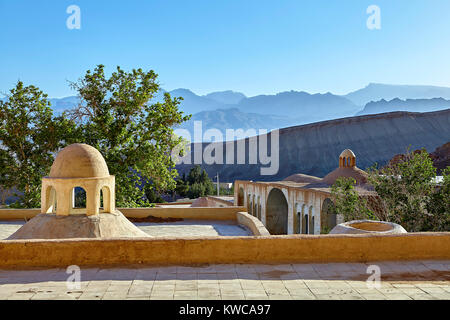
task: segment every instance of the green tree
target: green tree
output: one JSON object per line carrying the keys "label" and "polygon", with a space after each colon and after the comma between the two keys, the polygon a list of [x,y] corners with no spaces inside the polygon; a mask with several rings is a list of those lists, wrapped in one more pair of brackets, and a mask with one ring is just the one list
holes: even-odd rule
{"label": "green tree", "polygon": [[214,193],[214,186],[212,181],[204,169],[202,170],[200,166],[196,165],[190,170],[186,179],[187,185],[188,183],[189,189],[186,195],[191,199],[205,196],[210,195]]}
{"label": "green tree", "polygon": [[26,86],[20,80],[11,91],[6,101],[0,101],[0,184],[3,188],[11,190],[18,190],[17,194],[19,201],[13,206],[29,208],[40,206],[40,200],[41,178],[48,174],[54,159],[55,152],[64,145],[74,135],[75,128],[74,123],[62,117],[54,117],[46,94],[34,86]]}
{"label": "green tree", "polygon": [[186,180],[185,174],[182,175],[184,176],[180,179],[177,179],[176,184],[175,193],[182,197],[186,197],[189,190],[189,186]]}
{"label": "green tree", "polygon": [[429,213],[429,218],[425,222],[424,229],[432,231],[450,231],[450,165],[442,172],[443,176],[443,181],[435,189],[435,191],[432,195],[430,200],[427,205],[427,209]]}
{"label": "green tree", "polygon": [[368,208],[366,199],[360,197],[355,187],[356,182],[355,178],[339,177],[331,187],[331,193],[334,200],[334,206],[330,210],[334,211],[334,213],[343,215],[345,221],[368,219],[372,220],[376,218],[373,212]]}
{"label": "green tree", "polygon": [[374,167],[369,170],[369,181],[382,200],[384,206],[386,210],[386,220],[392,222],[400,224],[409,232],[430,231],[434,229],[439,220],[435,213],[430,209],[430,205],[435,197],[436,187],[434,180],[436,176],[436,168],[433,167],[433,163],[425,149],[413,153],[408,149],[403,159],[399,162],[380,169]]}
{"label": "green tree", "polygon": [[156,190],[156,189],[151,183],[147,183],[144,190],[146,198],[149,203],[163,203],[164,201],[160,194]]}
{"label": "green tree", "polygon": [[130,72],[125,72],[120,67],[109,77],[105,76],[104,65],[98,65],[93,72],[87,71],[84,77],[71,85],[78,93],[82,103],[67,114],[76,121],[82,131],[78,141],[92,145],[100,151],[104,157],[111,173],[116,176],[116,200],[118,206],[136,206],[147,205],[143,186],[147,180],[151,180],[156,190],[169,190],[175,187],[175,178],[178,174],[171,153],[182,142],[181,138],[174,137],[173,127],[191,118],[178,110],[180,98],[173,98],[166,92],[163,102],[151,103],[151,100],[160,89],[157,79],[157,74],[152,71],[145,72],[141,69],[134,69]]}

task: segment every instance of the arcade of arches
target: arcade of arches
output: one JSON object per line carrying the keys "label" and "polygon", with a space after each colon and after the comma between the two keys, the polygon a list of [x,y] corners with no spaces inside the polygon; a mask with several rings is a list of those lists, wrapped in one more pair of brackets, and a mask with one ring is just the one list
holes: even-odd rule
{"label": "arcade of arches", "polygon": [[237,199],[237,205],[247,207],[248,213],[258,218],[266,227],[272,235],[293,234],[318,234],[329,231],[337,224],[343,222],[343,218],[339,215],[334,214],[330,212],[330,206],[332,202],[328,193],[294,187],[279,183],[236,181]]}
{"label": "arcade of arches", "polygon": [[258,218],[266,227],[271,234],[314,234],[327,233],[336,225],[343,222],[343,216],[331,213],[332,202],[330,186],[341,176],[354,178],[360,190],[367,194],[372,193],[367,187],[367,174],[356,166],[356,155],[351,149],[345,149],[336,160],[338,167],[323,178],[316,177],[303,174],[295,174],[281,181],[273,182],[235,181],[235,204],[247,208],[248,213]]}

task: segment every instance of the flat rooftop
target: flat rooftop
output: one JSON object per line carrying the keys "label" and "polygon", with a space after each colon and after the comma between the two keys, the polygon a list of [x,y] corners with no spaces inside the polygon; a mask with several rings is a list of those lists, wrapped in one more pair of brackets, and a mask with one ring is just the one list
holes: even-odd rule
{"label": "flat rooftop", "polygon": [[[181,221],[169,222],[134,222],[135,225],[148,234],[154,237],[191,237],[230,236],[253,236],[252,232],[244,226],[238,224],[234,221],[197,220],[189,219],[185,219]],[[0,221],[0,240],[6,239],[24,225],[25,221]]]}

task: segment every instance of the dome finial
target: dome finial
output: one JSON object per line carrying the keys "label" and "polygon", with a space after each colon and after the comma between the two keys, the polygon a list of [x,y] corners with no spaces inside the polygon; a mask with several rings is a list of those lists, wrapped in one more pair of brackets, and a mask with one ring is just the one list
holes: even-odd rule
{"label": "dome finial", "polygon": [[339,167],[342,168],[349,168],[356,167],[356,157],[352,150],[348,149],[346,149],[340,154],[339,159]]}

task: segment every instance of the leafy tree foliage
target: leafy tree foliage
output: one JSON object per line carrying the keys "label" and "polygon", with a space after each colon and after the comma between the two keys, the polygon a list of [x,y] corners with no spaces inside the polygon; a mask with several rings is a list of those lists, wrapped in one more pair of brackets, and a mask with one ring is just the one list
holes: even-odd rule
{"label": "leafy tree foliage", "polygon": [[173,127],[191,118],[178,110],[179,100],[166,93],[162,103],[149,103],[160,88],[156,80],[158,75],[153,71],[145,72],[141,69],[134,69],[130,72],[123,71],[120,67],[108,78],[105,74],[103,65],[98,65],[93,72],[89,70],[77,83],[72,83],[72,87],[78,91],[81,102],[79,106],[69,112],[69,116],[78,124],[81,133],[78,140],[93,146],[101,152],[107,163],[111,174],[116,175],[116,200],[118,206],[136,206],[147,205],[144,185],[147,180],[151,180],[155,190],[169,190],[175,188],[175,178],[178,174],[174,168],[176,164],[171,156],[171,151],[182,142],[181,138],[174,137]]}
{"label": "leafy tree foliage", "polygon": [[440,231],[450,231],[450,167],[448,167],[442,172],[443,176],[443,181],[441,185],[436,188],[431,197],[430,201],[427,205],[427,209],[432,218],[427,221],[427,225],[423,228],[427,230]]}
{"label": "leafy tree foliage", "polygon": [[408,150],[403,160],[397,163],[381,169],[371,168],[369,172],[369,181],[382,200],[386,213],[386,220],[400,224],[409,232],[430,231],[435,231],[444,229],[449,230],[448,181],[448,170],[445,170],[445,175],[443,186],[438,186],[435,181],[436,173],[436,168],[433,167],[433,163],[427,152],[424,149],[413,153]]}
{"label": "leafy tree foliage", "polygon": [[214,186],[212,181],[209,177],[205,170],[202,170],[200,166],[196,164],[188,173],[187,178],[183,173],[183,177],[181,179],[177,179],[177,184],[175,190],[177,194],[183,197],[186,196],[192,199],[205,196],[210,195],[214,193]]}
{"label": "leafy tree foliage", "polygon": [[53,162],[55,152],[64,145],[75,133],[74,123],[62,117],[54,117],[46,94],[33,85],[25,86],[22,81],[18,81],[15,88],[11,89],[7,101],[0,101],[0,184],[4,189],[13,190],[19,190],[16,194],[20,199],[14,206],[30,208],[40,206],[40,198],[41,178],[47,175]]}
{"label": "leafy tree foliage", "polygon": [[334,213],[343,215],[345,221],[369,219],[374,219],[375,217],[374,213],[368,208],[366,199],[360,197],[355,187],[356,181],[354,178],[340,177],[336,181],[332,186],[331,190],[332,196],[334,199],[334,206],[330,210],[334,211]]}
{"label": "leafy tree foliage", "polygon": [[147,183],[144,190],[147,201],[152,204],[157,203],[163,203],[164,201],[164,200],[159,193],[160,192],[157,192],[155,187],[151,183]]}

